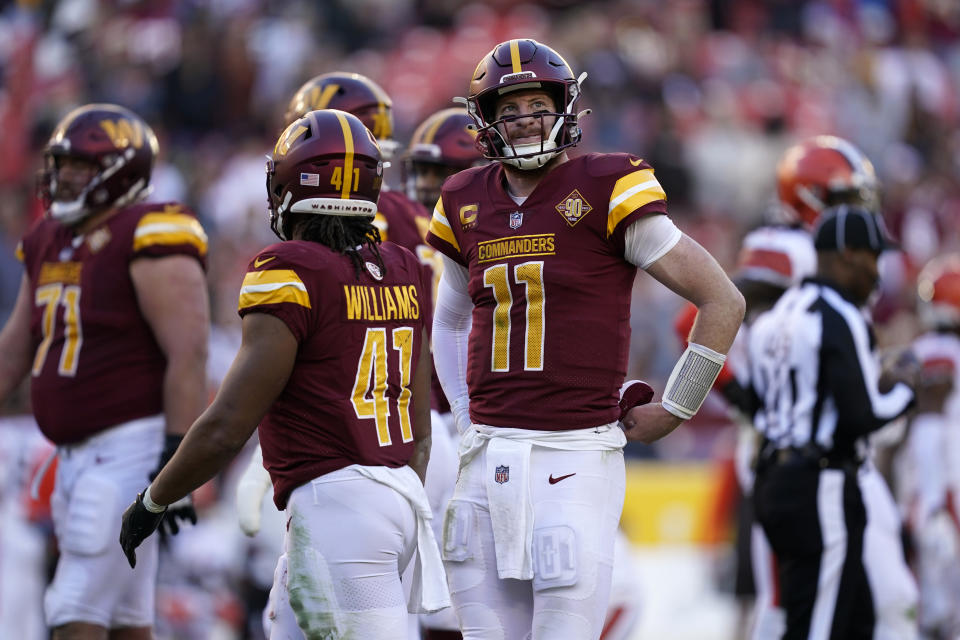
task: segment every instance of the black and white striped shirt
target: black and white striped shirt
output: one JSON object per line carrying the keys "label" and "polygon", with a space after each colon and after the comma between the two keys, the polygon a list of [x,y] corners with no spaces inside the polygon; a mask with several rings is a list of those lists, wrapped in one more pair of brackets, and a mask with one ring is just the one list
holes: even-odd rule
{"label": "black and white striped shirt", "polygon": [[899,382],[886,394],[878,389],[880,370],[871,327],[863,313],[827,281],[809,279],[787,290],[772,309],[758,317],[751,329],[749,348],[751,382],[760,402],[754,423],[774,449],[799,448],[811,445],[840,456],[855,456],[860,448],[859,440],[905,412],[914,400],[913,390]]}

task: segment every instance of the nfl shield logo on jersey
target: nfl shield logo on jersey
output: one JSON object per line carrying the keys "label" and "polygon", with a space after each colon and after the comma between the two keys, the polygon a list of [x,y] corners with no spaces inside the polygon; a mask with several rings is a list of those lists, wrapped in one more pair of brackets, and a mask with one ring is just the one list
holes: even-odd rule
{"label": "nfl shield logo on jersey", "polygon": [[509,220],[509,225],[511,229],[515,229],[519,228],[522,224],[523,220],[523,213],[519,211],[514,212],[510,213]]}
{"label": "nfl shield logo on jersey", "polygon": [[378,281],[383,279],[383,275],[379,266],[374,263],[367,261],[365,264],[366,269],[371,276]]}
{"label": "nfl shield logo on jersey", "polygon": [[506,483],[509,479],[509,466],[497,466],[495,469],[495,481],[500,484]]}

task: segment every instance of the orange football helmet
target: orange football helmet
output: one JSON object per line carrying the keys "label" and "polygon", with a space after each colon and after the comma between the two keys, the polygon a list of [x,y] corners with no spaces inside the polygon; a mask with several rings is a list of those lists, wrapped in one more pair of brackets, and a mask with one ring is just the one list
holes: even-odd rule
{"label": "orange football helmet", "polygon": [[875,211],[879,208],[879,186],[873,165],[859,149],[847,140],[831,135],[819,135],[788,148],[777,165],[777,189],[780,202],[785,206],[788,215],[807,226],[812,227],[826,207],[844,203],[861,205]]}
{"label": "orange football helmet", "polygon": [[920,320],[929,328],[960,328],[960,254],[947,254],[933,259],[924,266],[917,279],[917,288]]}

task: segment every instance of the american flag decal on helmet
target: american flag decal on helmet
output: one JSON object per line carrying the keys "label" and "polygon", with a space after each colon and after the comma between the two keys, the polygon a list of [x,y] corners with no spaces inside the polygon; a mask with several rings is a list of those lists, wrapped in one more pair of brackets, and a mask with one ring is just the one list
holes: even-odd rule
{"label": "american flag decal on helmet", "polygon": [[500,465],[495,468],[495,481],[500,484],[508,483],[509,477],[509,466]]}

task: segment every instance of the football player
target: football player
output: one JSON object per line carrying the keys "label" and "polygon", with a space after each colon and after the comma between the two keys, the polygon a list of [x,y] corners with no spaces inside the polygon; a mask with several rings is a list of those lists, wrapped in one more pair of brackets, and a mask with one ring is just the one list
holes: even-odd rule
{"label": "football player", "polygon": [[[331,72],[316,76],[305,83],[297,90],[289,102],[284,118],[286,127],[313,110],[334,109],[354,114],[371,132],[379,144],[384,161],[394,156],[400,145],[393,139],[392,101],[383,89],[371,79],[361,74],[346,72]],[[389,240],[406,248],[420,257],[426,247],[424,239],[429,221],[429,214],[425,208],[407,198],[402,192],[389,190],[382,182],[374,223],[380,234],[381,241]],[[237,503],[241,527],[248,535],[255,535],[259,528],[260,504],[269,486],[269,481],[260,464],[260,453],[255,451],[239,485]]]}
{"label": "football player", "polygon": [[[153,621],[157,550],[155,539],[143,549],[141,565],[133,572],[125,570],[123,554],[116,548],[120,517],[128,499],[175,450],[183,434],[205,406],[205,367],[209,317],[207,288],[204,271],[208,237],[191,211],[177,202],[144,203],[157,153],[157,139],[148,125],[129,109],[109,104],[90,104],[71,111],[56,127],[46,147],[43,183],[48,201],[46,215],[25,234],[17,253],[26,268],[16,306],[0,336],[0,403],[28,372],[31,376],[32,406],[41,432],[56,445],[58,461],[51,509],[61,557],[44,600],[46,621],[56,639],[116,638],[126,640],[150,639]],[[167,523],[171,533],[178,532],[178,520],[197,518],[186,494],[171,508]]]}
{"label": "football player", "polygon": [[960,632],[960,522],[956,519],[960,511],[960,431],[957,427],[960,416],[960,391],[957,387],[960,368],[960,255],[949,254],[934,259],[924,267],[918,277],[919,316],[926,332],[914,341],[913,350],[922,364],[929,384],[939,386],[938,401],[934,406],[918,406],[909,431],[906,450],[911,484],[907,492],[910,497],[909,522],[916,545],[916,565],[920,594],[919,623],[929,637],[957,637]]}
{"label": "football player", "polygon": [[[445,182],[434,212],[427,241],[445,256],[434,321],[435,365],[461,432],[460,473],[445,519],[443,555],[454,606],[465,638],[598,638],[602,632],[610,591],[614,541],[626,488],[622,449],[627,437],[650,442],[666,435],[697,412],[723,361],[743,316],[743,299],[714,259],[667,218],[665,194],[648,163],[630,154],[589,154],[570,158],[567,151],[581,140],[577,108],[583,81],[554,49],[528,38],[500,43],[478,63],[465,101],[489,165],[460,172]],[[637,266],[699,306],[703,317],[694,329],[691,343],[669,380],[661,402],[634,407],[623,417],[626,433],[618,427],[620,388],[626,374],[631,290]]]}
{"label": "football player", "polygon": [[[162,522],[167,506],[212,477],[236,455],[258,424],[264,464],[273,482],[275,506],[286,511],[287,535],[272,594],[277,599],[272,637],[348,637],[398,640],[406,637],[407,612],[433,611],[449,604],[438,551],[430,526],[431,511],[422,484],[430,449],[429,387],[430,376],[426,322],[431,303],[418,260],[404,248],[381,242],[373,222],[383,169],[378,143],[357,117],[337,110],[310,111],[282,133],[267,166],[271,226],[282,242],[267,247],[251,260],[238,300],[243,332],[241,348],[213,403],[192,426],[180,450],[126,512],[120,541],[133,567],[136,547]],[[409,604],[405,603],[400,574],[414,557],[417,564]]]}

